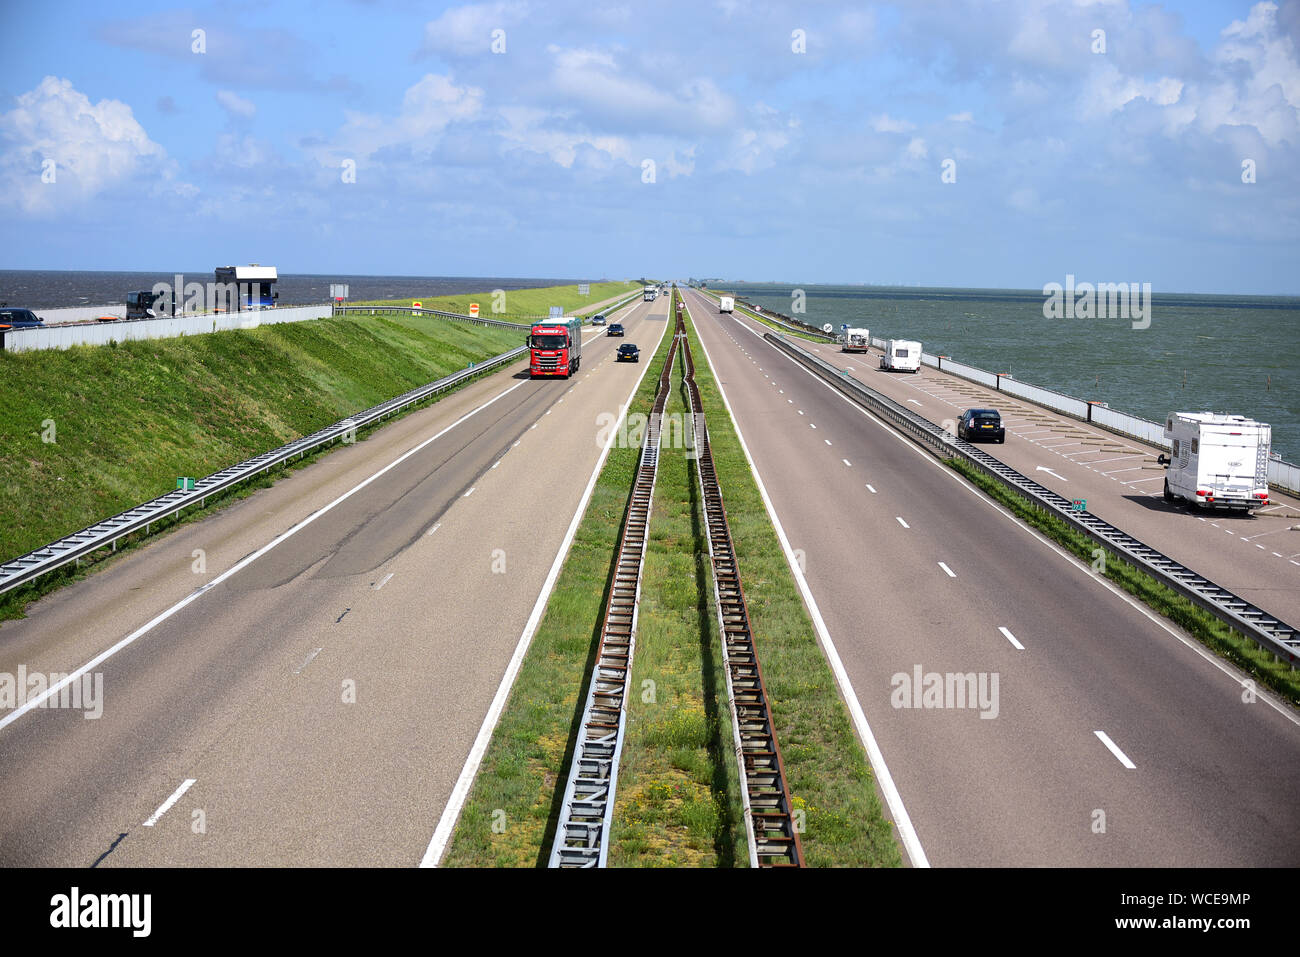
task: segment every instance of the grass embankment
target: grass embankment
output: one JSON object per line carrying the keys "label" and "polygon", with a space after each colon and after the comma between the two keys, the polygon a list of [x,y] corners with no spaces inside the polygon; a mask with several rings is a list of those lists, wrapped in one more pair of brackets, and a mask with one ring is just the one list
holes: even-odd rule
{"label": "grass embankment", "polygon": [[[746,866],[748,858],[713,600],[712,579],[695,466],[677,440],[681,429],[670,417],[665,424],[642,586],[636,651],[628,698],[628,722],[611,837],[610,863],[619,866]],[[810,865],[895,865],[901,858],[877,800],[869,768],[819,646],[694,332],[698,384],[709,414],[713,446],[796,809],[805,812],[804,851]],[[594,651],[622,519],[640,452],[613,447],[462,815],[445,862],[450,866],[531,866],[545,863]],[[648,412],[668,343],[666,338],[630,410]],[[666,412],[684,413],[684,392],[678,383]]]}
{"label": "grass embankment", "polygon": [[[1300,675],[1284,662],[1274,661],[1273,656],[1214,616],[1112,552],[1104,549],[1104,576],[1186,631],[1218,655],[1248,673],[1295,705],[1300,705]],[[1006,507],[1022,520],[1091,565],[1095,562],[1094,550],[1100,546],[1062,520],[1036,507],[1027,499],[1010,491],[960,459],[946,459],[947,464]]]}
{"label": "grass embankment", "polygon": [[[312,321],[169,339],[23,353],[0,353],[0,393],[7,397],[0,411],[0,559],[12,558],[174,488],[176,476],[203,476],[522,343],[520,331],[445,322],[421,322],[365,316]],[[0,617],[13,617],[38,591],[19,589],[22,594],[0,601]]]}
{"label": "grass embankment", "polygon": [[[584,315],[595,310],[595,304],[616,296],[629,295],[640,288],[639,284],[627,282],[608,282],[604,283],[591,283],[589,295],[580,296],[577,285],[503,291],[503,312],[493,312],[495,300],[491,291],[420,298],[423,308],[468,315],[470,303],[478,302],[480,317],[511,321],[548,316],[550,306],[561,306],[567,315]],[[350,305],[391,305],[410,307],[412,299],[357,302]]]}

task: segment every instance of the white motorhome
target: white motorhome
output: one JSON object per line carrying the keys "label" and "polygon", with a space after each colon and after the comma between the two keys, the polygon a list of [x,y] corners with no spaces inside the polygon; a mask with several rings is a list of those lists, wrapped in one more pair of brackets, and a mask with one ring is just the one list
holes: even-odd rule
{"label": "white motorhome", "polygon": [[653,286],[645,286],[643,289],[643,301],[655,301],[657,297],[657,287]]}
{"label": "white motorhome", "polygon": [[734,310],[734,298],[729,296],[721,296],[719,299],[719,313],[732,313]]}
{"label": "white motorhome", "polygon": [[845,330],[842,352],[850,353],[857,352],[865,352],[869,351],[870,341],[869,330],[864,328],[850,328]]}
{"label": "white motorhome", "polygon": [[921,362],[922,344],[917,341],[892,339],[887,341],[883,354],[880,360],[880,368],[885,370],[918,372]]}
{"label": "white motorhome", "polygon": [[1271,443],[1271,426],[1243,416],[1207,412],[1191,413],[1173,412],[1166,419],[1164,436],[1172,442],[1169,456],[1161,455],[1158,461],[1168,465],[1164,488],[1165,500],[1182,499],[1192,504],[1213,507],[1250,510],[1268,504],[1267,470]]}

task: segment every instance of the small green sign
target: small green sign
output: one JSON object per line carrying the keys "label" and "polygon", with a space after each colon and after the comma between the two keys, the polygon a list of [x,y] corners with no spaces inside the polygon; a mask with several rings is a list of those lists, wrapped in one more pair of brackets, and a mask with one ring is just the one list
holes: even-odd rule
{"label": "small green sign", "polygon": [[1072,510],[1078,512],[1083,512],[1087,510],[1087,501],[1083,499],[1072,500]]}
{"label": "small green sign", "polygon": [[184,490],[189,491],[195,489],[195,479],[191,477],[178,477],[176,480],[176,488],[179,490]]}

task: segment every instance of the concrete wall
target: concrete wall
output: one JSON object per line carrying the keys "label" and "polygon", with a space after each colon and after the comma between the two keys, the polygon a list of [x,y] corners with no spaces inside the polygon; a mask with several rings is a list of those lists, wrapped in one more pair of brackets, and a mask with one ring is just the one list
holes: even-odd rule
{"label": "concrete wall", "polygon": [[323,304],[316,306],[294,307],[212,315],[171,317],[127,322],[99,323],[38,329],[16,329],[5,333],[4,349],[18,352],[45,349],[64,349],[77,345],[105,345],[112,341],[159,339],[237,329],[244,329],[279,323],[312,320],[331,316],[332,305]]}
{"label": "concrete wall", "polygon": [[126,313],[126,308],[125,304],[75,307],[40,309],[32,310],[48,324],[92,320],[96,319],[100,316],[111,315],[124,320]]}

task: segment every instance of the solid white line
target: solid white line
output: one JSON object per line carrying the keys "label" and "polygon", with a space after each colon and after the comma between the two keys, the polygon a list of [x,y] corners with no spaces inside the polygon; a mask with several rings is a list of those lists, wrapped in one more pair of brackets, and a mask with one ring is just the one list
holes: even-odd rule
{"label": "solid white line", "polygon": [[896,516],[896,520],[905,528],[910,528],[907,522],[900,516]]}
{"label": "solid white line", "polygon": [[943,562],[941,561],[937,563],[939,566],[949,577],[954,578],[956,577],[955,573]]}
{"label": "solid white line", "polygon": [[301,673],[319,653],[323,648],[315,648],[300,665],[293,670],[293,674],[297,675]]}
{"label": "solid white line", "polygon": [[[619,430],[613,428],[594,467],[588,482],[504,675],[492,701],[446,806],[443,811],[419,867],[437,867],[444,853],[513,685],[522,666],[524,657],[539,624],[563,563],[586,509],[598,478]],[[652,363],[647,361],[622,406],[624,415]]]}
{"label": "solid white line", "polygon": [[[789,566],[799,586],[842,696],[848,707],[856,729],[863,743],[902,844],[913,866],[929,868],[929,863],[906,808],[867,720],[859,699],[845,668],[770,498],[737,421],[724,388],[719,380],[717,385],[769,516],[777,533]],[[715,368],[701,337],[700,345],[711,368]]]}
{"label": "solid white line", "polygon": [[472,486],[468,491],[464,493],[462,497],[467,497],[472,494],[475,490],[477,486]]}
{"label": "solid white line", "polygon": [[434,524],[425,535],[431,535],[439,529],[441,522]]}
{"label": "solid white line", "polygon": [[1024,647],[1007,628],[999,625],[999,630],[1017,650],[1024,650]]}
{"label": "solid white line", "polygon": [[502,460],[498,459],[496,463],[495,462],[491,468],[493,470],[494,470],[500,465]]}
{"label": "solid white line", "polygon": [[1114,743],[1103,731],[1097,730],[1094,733],[1118,760],[1128,769],[1135,769],[1135,765]]}
{"label": "solid white line", "polygon": [[226,571],[173,605],[38,696],[28,699],[24,705],[0,719],[1,730],[31,710],[41,706],[43,702],[129,645],[218,585],[225,581],[312,523],[355,494],[471,417],[526,383],[526,379],[513,385],[464,415],[448,426],[403,454],[334,500],[313,513],[237,563]]}
{"label": "solid white line", "polygon": [[389,573],[383,577],[383,578],[373,585],[374,590],[379,590],[390,580],[394,577],[394,573]]}
{"label": "solid white line", "polygon": [[186,779],[158,809],[154,812],[152,816],[142,823],[144,827],[153,827],[157,822],[183,795],[196,781],[196,779]]}

